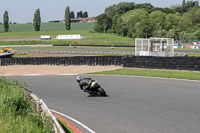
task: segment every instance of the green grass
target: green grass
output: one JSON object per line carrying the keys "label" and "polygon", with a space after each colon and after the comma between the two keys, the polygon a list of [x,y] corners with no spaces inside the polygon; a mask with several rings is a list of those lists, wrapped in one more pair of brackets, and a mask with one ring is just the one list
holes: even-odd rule
{"label": "green grass", "polygon": [[[41,31],[63,31],[65,30],[65,26],[64,23],[41,23]],[[34,29],[33,24],[10,24],[9,27],[9,31],[12,32],[21,32],[34,31]],[[92,30],[94,26],[94,23],[72,23],[71,26],[71,30]],[[4,30],[3,25],[0,25],[0,32],[3,32]]]}
{"label": "green grass", "polygon": [[109,71],[100,72],[92,73],[88,73],[91,74],[97,74],[114,75],[119,75],[136,76],[140,76],[157,77],[168,78],[185,79],[196,80],[200,80],[200,73],[198,72],[188,72],[182,71],[166,70],[157,70],[141,69],[131,69],[123,68],[125,69],[120,69]]}
{"label": "green grass", "polygon": [[43,132],[47,133],[51,133],[51,124],[46,121],[43,121],[42,117],[39,114],[35,113],[34,108],[31,102],[25,99],[24,88],[18,81],[9,81],[4,78],[0,78],[0,128],[0,132],[3,133],[32,133],[30,132],[39,133],[43,133]]}
{"label": "green grass", "polygon": [[59,123],[60,123],[62,127],[65,132],[66,133],[75,133],[72,129],[68,127],[66,123],[65,123],[61,120],[58,118],[57,119]]}
{"label": "green grass", "polygon": [[40,36],[43,35],[51,35],[52,38],[54,38],[58,35],[67,34],[81,34],[83,35],[83,39],[81,40],[61,40],[39,41],[2,41],[1,40],[0,45],[25,45],[44,44],[89,44],[93,45],[97,44],[102,45],[124,45],[134,45],[134,39],[126,37],[121,37],[117,35],[113,34],[94,33],[88,30],[77,30],[75,31],[43,31],[35,32],[37,31],[29,32],[12,32],[0,33],[1,38],[10,38],[27,37],[32,37],[40,39]]}
{"label": "green grass", "polygon": [[200,55],[200,53],[191,53],[187,52],[187,54],[186,52],[187,56],[199,57]]}
{"label": "green grass", "polygon": [[42,23],[41,26],[41,31],[34,31],[33,26],[33,24],[11,24],[10,27],[10,32],[3,32],[3,25],[0,25],[0,35],[1,39],[26,38],[24,37],[35,38],[41,39],[40,38],[41,35],[51,35],[52,38],[55,39],[57,35],[78,34],[82,34],[83,36],[83,40],[70,40],[72,41],[66,40],[61,40],[41,41],[10,41],[0,42],[0,45],[24,45],[45,44],[100,44],[107,45],[105,44],[112,45],[133,45],[134,43],[134,39],[126,37],[122,37],[114,34],[110,34],[98,33],[93,32],[94,23],[72,23],[71,27],[72,27],[70,31],[65,31],[64,24],[62,23]]}

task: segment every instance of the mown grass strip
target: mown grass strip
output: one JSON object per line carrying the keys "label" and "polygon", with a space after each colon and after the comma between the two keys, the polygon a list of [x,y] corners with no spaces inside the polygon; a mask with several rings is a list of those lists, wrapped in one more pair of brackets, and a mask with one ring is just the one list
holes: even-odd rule
{"label": "mown grass strip", "polygon": [[52,126],[51,121],[47,121],[43,119],[42,119],[41,115],[35,112],[33,104],[28,100],[25,97],[24,88],[17,80],[13,81],[10,81],[6,79],[1,77],[0,80],[0,129],[0,133],[29,133],[33,132],[36,133],[41,133],[45,132],[46,133],[50,133],[52,132],[51,128]]}
{"label": "mown grass strip", "polygon": [[62,127],[65,132],[66,133],[75,133],[72,129],[67,126],[67,124],[58,118],[57,119],[59,123],[60,123]]}
{"label": "mown grass strip", "polygon": [[[41,23],[41,27],[40,27],[41,29],[39,30],[44,31],[57,31],[55,30],[65,31],[65,24],[63,23]],[[9,31],[12,32],[20,32],[24,31],[22,32],[29,31],[34,31],[34,27],[33,24],[10,24],[9,27]],[[71,25],[71,29],[74,30],[93,30],[94,24],[95,23],[72,23]],[[0,25],[0,32],[3,32],[4,30],[3,25]]]}
{"label": "mown grass strip", "polygon": [[171,70],[158,70],[142,69],[134,69],[122,68],[124,69],[120,69],[108,71],[99,72],[91,73],[87,73],[90,74],[96,74],[113,75],[120,75],[135,76],[139,76],[156,77],[168,78],[183,79],[196,80],[200,80],[200,72],[192,72]]}
{"label": "mown grass strip", "polygon": [[200,56],[200,53],[195,53],[187,52],[187,54],[186,52],[187,56],[198,57]]}

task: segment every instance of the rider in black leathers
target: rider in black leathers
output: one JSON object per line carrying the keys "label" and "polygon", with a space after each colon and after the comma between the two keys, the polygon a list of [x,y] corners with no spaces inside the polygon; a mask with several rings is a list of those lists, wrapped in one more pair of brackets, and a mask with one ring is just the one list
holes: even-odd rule
{"label": "rider in black leathers", "polygon": [[90,90],[91,83],[95,80],[93,80],[90,78],[81,78],[81,76],[77,76],[77,78],[76,79],[79,84],[80,88],[85,92],[85,91]]}

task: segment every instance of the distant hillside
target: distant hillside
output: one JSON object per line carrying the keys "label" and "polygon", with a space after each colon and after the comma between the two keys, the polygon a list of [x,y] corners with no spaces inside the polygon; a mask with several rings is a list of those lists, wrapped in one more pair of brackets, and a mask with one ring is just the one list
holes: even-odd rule
{"label": "distant hillside", "polygon": [[[41,26],[41,31],[63,31],[65,30],[64,23],[42,23]],[[10,24],[9,27],[10,27],[9,30],[10,32],[14,32],[29,31],[34,31],[33,24]],[[71,30],[93,30],[94,24],[93,22],[89,23],[72,23],[71,26]],[[3,32],[4,31],[3,26],[4,25],[0,25],[0,32]]]}

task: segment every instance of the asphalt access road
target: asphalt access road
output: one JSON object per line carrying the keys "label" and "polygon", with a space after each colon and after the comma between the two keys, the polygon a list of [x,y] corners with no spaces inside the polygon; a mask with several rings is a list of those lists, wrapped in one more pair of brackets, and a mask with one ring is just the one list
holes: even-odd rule
{"label": "asphalt access road", "polygon": [[[105,48],[99,47],[101,48],[84,47],[41,47],[43,48],[39,47],[35,47],[30,49],[41,49],[42,52],[44,48],[49,50],[44,50],[46,51],[99,51],[116,52],[120,51],[123,52],[133,52],[136,50],[133,48],[110,48],[112,47]],[[175,52],[185,52],[196,53],[200,53],[200,50],[180,50],[176,49]],[[21,50],[26,51],[26,48],[28,52],[30,48],[31,47],[22,47],[20,48],[13,48],[16,50]],[[59,50],[56,50],[57,49]]]}
{"label": "asphalt access road", "polygon": [[[111,52],[114,51],[112,52],[117,51],[124,51],[131,52],[135,51],[134,48],[110,48],[112,47],[104,48],[100,48],[84,47],[36,47],[32,48],[28,47],[22,47],[18,48],[12,48],[15,50],[21,50],[26,51],[26,48],[28,52],[29,49],[41,49],[42,52],[43,50],[43,49],[46,51],[52,51],[52,50],[56,51],[57,48],[59,51],[107,51]],[[45,49],[49,49],[47,50],[45,50]]]}
{"label": "asphalt access road", "polygon": [[30,88],[41,98],[47,103],[48,107],[52,109],[73,117],[91,128],[98,133],[199,133],[200,129],[200,82],[177,80],[150,78],[135,77],[113,76],[98,76],[94,75],[89,77],[99,80],[98,81],[106,91],[110,97],[87,97],[87,94],[81,91],[75,80],[76,76],[43,76],[21,77],[16,77],[22,81],[26,81]]}

